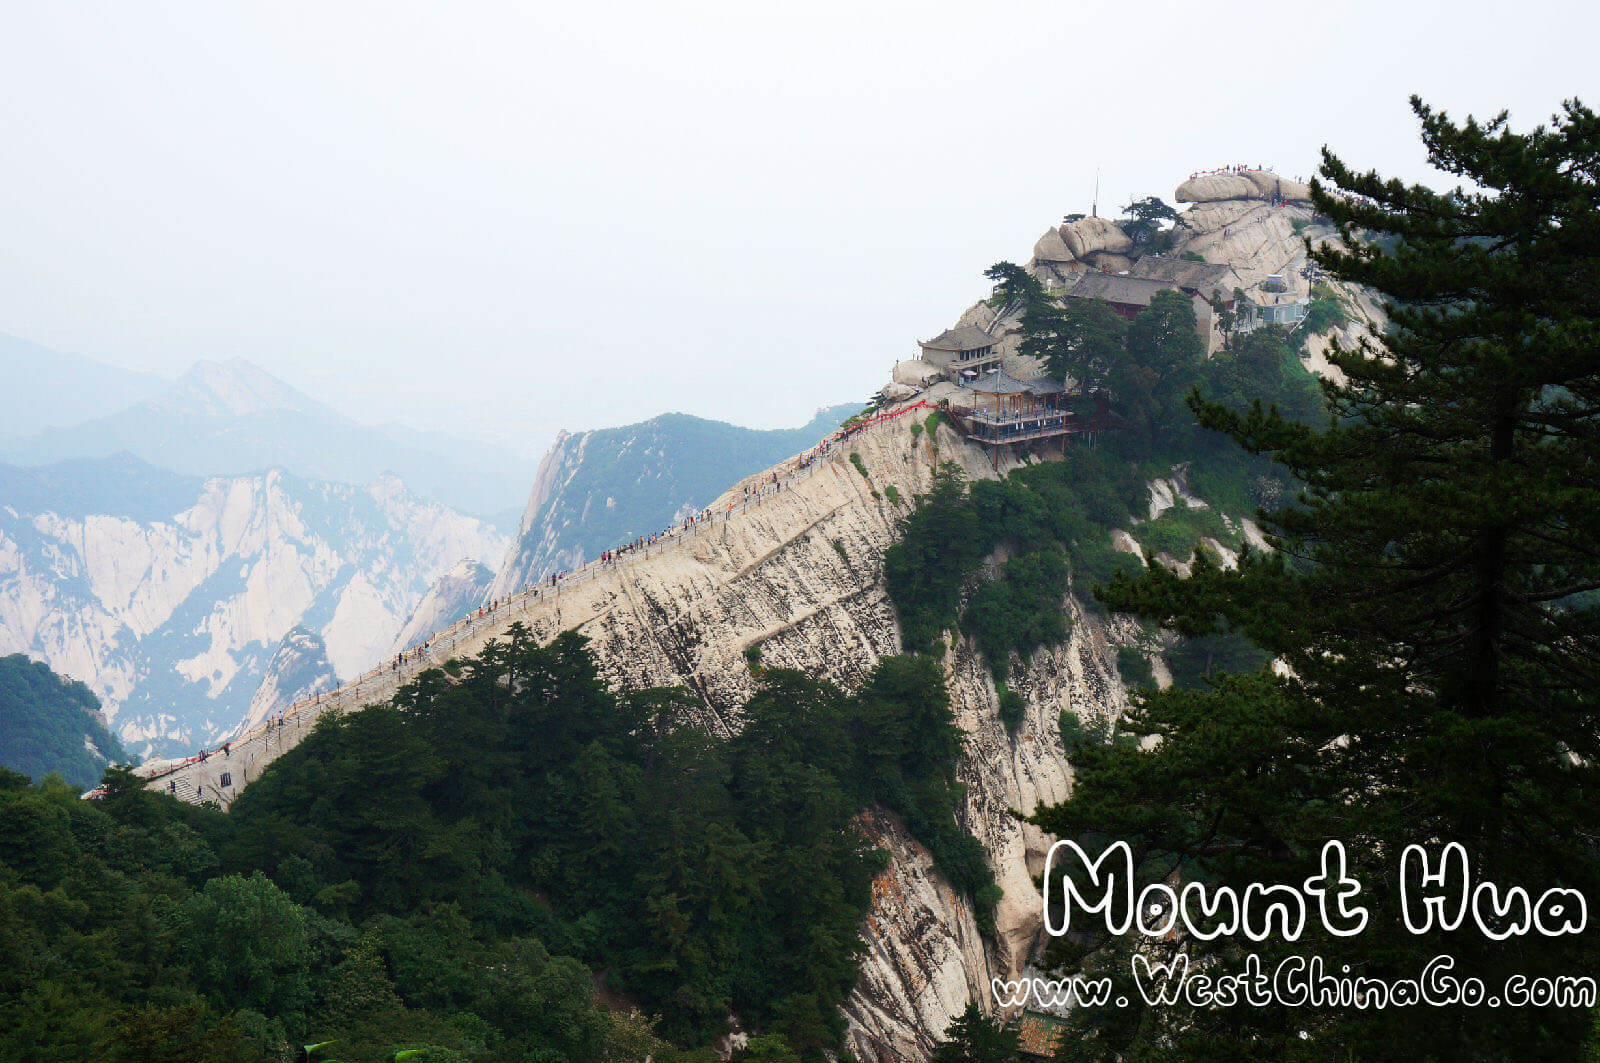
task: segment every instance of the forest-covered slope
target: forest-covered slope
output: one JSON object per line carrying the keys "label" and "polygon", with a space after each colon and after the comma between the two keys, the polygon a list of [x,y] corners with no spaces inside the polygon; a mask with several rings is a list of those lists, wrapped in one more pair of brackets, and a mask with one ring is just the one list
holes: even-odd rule
{"label": "forest-covered slope", "polygon": [[108,765],[128,760],[121,746],[104,726],[98,701],[84,684],[55,675],[47,666],[17,653],[0,658],[0,766],[38,779],[53,772],[75,787],[87,788],[97,783]]}

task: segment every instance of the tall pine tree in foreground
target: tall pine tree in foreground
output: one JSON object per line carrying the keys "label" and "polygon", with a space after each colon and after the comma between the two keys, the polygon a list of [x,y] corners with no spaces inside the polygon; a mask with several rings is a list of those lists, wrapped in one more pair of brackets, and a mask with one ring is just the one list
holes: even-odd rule
{"label": "tall pine tree in foreground", "polygon": [[[1247,554],[1228,572],[1199,559],[1187,580],[1158,567],[1101,591],[1107,603],[1193,637],[1242,631],[1287,667],[1144,696],[1127,726],[1161,738],[1151,750],[1121,744],[1085,754],[1073,798],[1034,816],[1049,831],[1093,843],[1128,838],[1145,881],[1172,875],[1239,887],[1250,881],[1297,883],[1315,871],[1324,840],[1345,841],[1372,920],[1359,936],[1333,939],[1312,927],[1300,942],[1186,939],[1166,946],[1234,968],[1252,951],[1271,965],[1287,955],[1321,956],[1330,975],[1415,979],[1435,955],[1452,957],[1454,978],[1483,978],[1487,997],[1500,999],[1507,977],[1600,976],[1600,928],[1551,938],[1533,931],[1495,941],[1467,918],[1456,932],[1407,933],[1398,902],[1401,850],[1460,841],[1470,855],[1472,883],[1575,888],[1600,911],[1600,407],[1600,118],[1574,101],[1548,124],[1518,135],[1500,118],[1459,123],[1413,99],[1430,161],[1465,186],[1445,193],[1357,172],[1327,152],[1312,195],[1343,237],[1313,253],[1324,269],[1384,296],[1393,326],[1380,343],[1331,355],[1344,381],[1326,386],[1333,417],[1320,431],[1258,406],[1242,411],[1191,397],[1200,422],[1287,466],[1304,486],[1297,504],[1260,516],[1273,550]],[[1243,1007],[1081,1010],[1085,1057],[1213,1059],[1573,1059],[1592,1021],[1584,1007]],[[1127,941],[1087,939],[1058,945],[1058,959],[1127,974]]]}

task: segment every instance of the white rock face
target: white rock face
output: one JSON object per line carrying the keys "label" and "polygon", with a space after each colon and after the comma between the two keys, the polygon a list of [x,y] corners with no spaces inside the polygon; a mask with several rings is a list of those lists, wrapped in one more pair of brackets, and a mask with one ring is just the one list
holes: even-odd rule
{"label": "white rock face", "polygon": [[1173,196],[1178,203],[1205,203],[1222,201],[1252,199],[1266,199],[1277,193],[1287,200],[1306,202],[1310,197],[1309,187],[1304,183],[1280,176],[1268,170],[1245,170],[1232,173],[1216,173],[1196,175],[1180,185]]}
{"label": "white rock face", "polygon": [[1045,262],[1069,264],[1075,261],[1076,257],[1068,246],[1057,227],[1046,230],[1036,243],[1034,249],[1034,259],[1039,262]]}
{"label": "white rock face", "polygon": [[483,600],[494,578],[494,572],[478,561],[468,558],[458,562],[432,584],[412,613],[384,656],[390,656],[415,646],[464,617]]}
{"label": "white rock face", "polygon": [[638,537],[654,535],[681,518],[704,507],[734,479],[753,474],[816,443],[861,407],[850,404],[819,410],[811,422],[793,429],[757,430],[680,414],[666,414],[635,424],[560,436],[541,462],[533,490],[511,545],[499,567],[488,596],[499,599],[533,585],[549,573],[576,569],[586,561]]}
{"label": "white rock face", "polygon": [[898,362],[892,372],[892,382],[919,388],[924,387],[940,378],[940,370],[919,358]]}
{"label": "white rock face", "polygon": [[305,625],[326,643],[328,658],[338,676],[355,675],[383,656],[431,582],[463,556],[499,557],[506,540],[487,525],[411,495],[390,478],[365,488],[313,483],[272,471],[260,475],[197,481],[199,493],[165,516],[74,513],[67,503],[26,513],[0,508],[0,653],[22,652],[91,687],[131,755],[173,751],[230,733],[239,722],[280,643],[295,625]]}
{"label": "white rock face", "polygon": [[557,492],[568,483],[584,460],[590,433],[571,434],[563,430],[541,460],[528,502],[490,592],[495,595],[511,593],[536,581],[545,571],[572,568],[583,562],[582,551],[561,540],[562,528],[553,525],[544,518],[545,509]]}
{"label": "white rock face", "polygon": [[328,659],[325,645],[320,637],[302,627],[295,627],[285,635],[252,699],[244,718],[235,731],[235,735],[250,731],[270,717],[274,717],[302,698],[335,689],[339,683],[338,676]]}
{"label": "white rock face", "polygon": [[993,967],[972,913],[933,867],[931,857],[894,816],[876,808],[861,818],[867,837],[890,854],[890,864],[873,882],[873,903],[863,931],[869,948],[862,961],[860,979],[843,1007],[849,1022],[848,1039],[857,1058],[884,1060],[925,1059],[930,1049],[929,1029],[943,1030],[952,1015],[958,1015],[970,1000],[985,998]]}
{"label": "white rock face", "polygon": [[1276,207],[1260,201],[1241,199],[1198,204],[1180,215],[1173,254],[1196,253],[1208,261],[1232,266],[1246,289],[1257,285],[1270,274],[1282,274],[1290,284],[1300,284],[1298,274],[1305,261],[1304,249],[1294,228],[1294,222],[1309,222],[1312,216],[1309,208],[1293,205]]}
{"label": "white rock face", "polygon": [[1074,258],[1082,259],[1094,252],[1122,253],[1132,248],[1132,241],[1112,220],[1099,217],[1087,217],[1063,224],[1057,231],[1066,248]]}
{"label": "white rock face", "polygon": [[1180,501],[1192,508],[1209,508],[1208,503],[1189,492],[1180,475],[1175,475],[1169,478],[1159,478],[1150,482],[1147,486],[1150,497],[1147,519],[1154,520]]}

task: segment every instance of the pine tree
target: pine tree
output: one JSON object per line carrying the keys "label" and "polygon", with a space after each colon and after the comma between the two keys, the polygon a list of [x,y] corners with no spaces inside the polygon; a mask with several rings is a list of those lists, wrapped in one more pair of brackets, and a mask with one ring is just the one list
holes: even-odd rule
{"label": "pine tree", "polygon": [[1101,300],[1068,298],[1058,314],[1025,322],[1029,334],[1022,344],[1022,351],[1045,359],[1052,375],[1072,382],[1080,393],[1102,389],[1112,368],[1124,357],[1128,321]]}
{"label": "pine tree", "polygon": [[1142,431],[1150,442],[1192,437],[1192,418],[1184,408],[1184,397],[1194,386],[1205,357],[1205,347],[1196,330],[1196,315],[1190,297],[1177,290],[1158,291],[1128,326],[1125,356],[1114,364],[1106,380],[1117,410],[1127,418],[1131,431]]}
{"label": "pine tree", "polygon": [[985,1016],[976,1003],[969,1003],[964,1012],[953,1021],[946,1032],[945,1039],[936,1046],[932,1057],[933,1063],[1013,1063],[1017,1059],[1018,1035],[1016,1031],[1004,1028],[996,1021]]}
{"label": "pine tree", "polygon": [[[1295,882],[1311,872],[1326,838],[1348,843],[1372,922],[1357,938],[1303,940],[1294,950],[1369,977],[1414,978],[1441,952],[1498,996],[1505,978],[1593,974],[1599,935],[1486,937],[1468,919],[1456,933],[1407,934],[1396,903],[1400,853],[1407,844],[1466,846],[1475,883],[1600,892],[1600,398],[1600,119],[1577,102],[1527,134],[1512,133],[1505,118],[1457,123],[1413,99],[1431,163],[1470,185],[1443,193],[1355,171],[1326,151],[1313,198],[1341,235],[1313,255],[1330,273],[1383,295],[1392,326],[1381,341],[1330,355],[1345,380],[1325,386],[1333,417],[1320,431],[1257,403],[1244,412],[1192,396],[1200,422],[1285,465],[1304,486],[1297,504],[1260,516],[1273,551],[1248,554],[1229,572],[1199,560],[1188,580],[1159,569],[1107,588],[1105,601],[1191,636],[1243,631],[1286,667],[1143,698],[1129,726],[1163,739],[1150,753],[1121,745],[1090,752],[1072,799],[1035,817],[1059,836],[1122,836],[1137,844],[1146,876]],[[1452,1007],[1364,1011],[1330,1008],[1223,1009],[1163,1017],[1182,1058],[1325,1058],[1333,1045],[1362,1058],[1475,1059],[1573,1058],[1591,1020],[1580,1008]],[[1224,937],[1208,951],[1238,954]],[[1253,950],[1285,955],[1280,942]]]}
{"label": "pine tree", "polygon": [[1154,244],[1166,245],[1164,224],[1169,225],[1177,220],[1178,212],[1157,196],[1148,196],[1133,201],[1123,208],[1125,215],[1118,223],[1134,244],[1143,246]]}
{"label": "pine tree", "polygon": [[1053,308],[1054,303],[1042,283],[1024,268],[1013,263],[1004,261],[995,264],[985,271],[985,277],[995,283],[988,303],[999,315],[1008,309],[1021,311],[1024,315],[1047,312]]}
{"label": "pine tree", "polygon": [[357,1023],[392,1022],[403,1015],[405,1010],[390,977],[375,934],[367,933],[349,947],[344,958],[333,970],[324,997],[321,1020],[330,1027],[337,1028]]}

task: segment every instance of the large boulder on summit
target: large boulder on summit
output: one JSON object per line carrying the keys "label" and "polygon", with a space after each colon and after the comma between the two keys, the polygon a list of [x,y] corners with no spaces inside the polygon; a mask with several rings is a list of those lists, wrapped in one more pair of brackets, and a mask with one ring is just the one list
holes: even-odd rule
{"label": "large boulder on summit", "polygon": [[1241,175],[1253,182],[1261,198],[1269,198],[1275,191],[1282,194],[1287,200],[1310,202],[1310,191],[1307,184],[1280,176],[1269,170],[1250,170]]}
{"label": "large boulder on summit", "polygon": [[1202,203],[1259,198],[1261,193],[1255,183],[1245,176],[1228,173],[1198,175],[1182,183],[1175,192],[1174,199],[1180,203]]}
{"label": "large boulder on summit", "polygon": [[925,387],[941,378],[943,372],[937,367],[918,358],[899,362],[892,371],[892,384],[904,387],[917,388]]}
{"label": "large boulder on summit", "polygon": [[1271,171],[1265,169],[1203,174],[1192,177],[1177,188],[1173,198],[1180,203],[1211,203],[1235,200],[1265,200],[1277,191],[1290,201],[1309,201],[1310,195],[1308,186],[1301,182],[1282,177]]}
{"label": "large boulder on summit", "polygon": [[1117,225],[1108,219],[1096,217],[1087,217],[1063,224],[1060,228],[1059,235],[1074,258],[1082,259],[1095,252],[1101,251],[1119,253],[1132,249],[1132,241]]}
{"label": "large boulder on summit", "polygon": [[1095,269],[1110,273],[1120,273],[1130,270],[1134,264],[1134,260],[1128,256],[1109,252],[1095,252],[1090,255],[1088,261]]}
{"label": "large boulder on summit", "polygon": [[1054,227],[1046,231],[1035,244],[1033,254],[1035,262],[1072,263],[1076,258],[1063,239],[1061,233]]}

